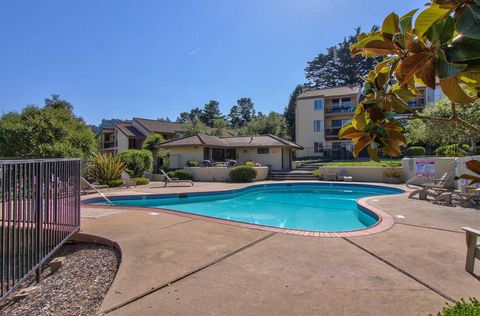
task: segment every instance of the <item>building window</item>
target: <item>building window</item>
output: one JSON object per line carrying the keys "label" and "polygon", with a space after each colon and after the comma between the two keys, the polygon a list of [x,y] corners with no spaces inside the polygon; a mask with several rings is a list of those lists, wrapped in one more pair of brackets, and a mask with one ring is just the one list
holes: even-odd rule
{"label": "building window", "polygon": [[336,99],[332,99],[332,106],[340,106],[340,99],[338,98],[334,98]]}
{"label": "building window", "polygon": [[321,120],[315,120],[313,121],[314,125],[313,128],[314,132],[323,132],[323,121]]}
{"label": "building window", "polygon": [[226,157],[225,155],[226,160],[236,160],[236,149],[226,149]]}
{"label": "building window", "polygon": [[136,139],[134,138],[129,138],[129,149],[135,149],[136,147]]}
{"label": "building window", "polygon": [[352,104],[352,99],[349,97],[345,98],[341,98],[341,105],[344,106],[351,106]]}
{"label": "building window", "polygon": [[441,98],[441,90],[438,88],[435,89],[427,88],[427,99],[429,103],[432,102],[436,102],[440,100]]}
{"label": "building window", "polygon": [[212,151],[212,158],[214,162],[220,161],[221,162],[225,161],[225,150],[223,149],[217,148],[213,148]]}
{"label": "building window", "polygon": [[314,142],[314,153],[322,153],[323,151],[323,143],[321,142]]}
{"label": "building window", "polygon": [[269,154],[269,148],[257,148],[257,154]]}
{"label": "building window", "polygon": [[319,99],[314,101],[314,111],[322,111],[323,109],[324,101],[323,99]]}
{"label": "building window", "polygon": [[352,121],[350,120],[352,119],[339,119],[335,120],[332,120],[332,128],[341,128],[346,124]]}

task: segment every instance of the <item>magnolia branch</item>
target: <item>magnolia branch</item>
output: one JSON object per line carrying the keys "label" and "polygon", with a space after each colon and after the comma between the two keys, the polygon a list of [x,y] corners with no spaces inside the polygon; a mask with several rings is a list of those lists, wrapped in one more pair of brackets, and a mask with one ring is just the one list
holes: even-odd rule
{"label": "magnolia branch", "polygon": [[459,125],[475,133],[480,133],[480,127],[471,124],[462,119],[457,116],[456,104],[452,102],[451,106],[452,114],[449,118],[439,117],[424,116],[419,114],[416,110],[413,113],[412,119],[417,119],[431,121],[444,122],[449,123],[453,125]]}

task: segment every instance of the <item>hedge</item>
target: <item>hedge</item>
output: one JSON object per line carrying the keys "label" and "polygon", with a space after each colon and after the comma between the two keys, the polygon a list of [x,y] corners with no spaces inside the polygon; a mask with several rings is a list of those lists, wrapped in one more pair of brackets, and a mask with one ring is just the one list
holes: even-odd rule
{"label": "hedge", "polygon": [[150,180],[149,179],[144,177],[139,177],[141,178],[134,178],[133,180],[135,181],[136,185],[145,185],[150,183]]}
{"label": "hedge", "polygon": [[181,169],[177,169],[179,170],[172,171],[167,173],[170,178],[177,178],[180,180],[192,180],[192,173],[189,171]]}
{"label": "hedge", "polygon": [[147,150],[128,150],[119,154],[120,159],[124,162],[127,168],[127,172],[128,172],[130,176],[136,178],[143,177],[144,173],[150,171],[152,166],[153,157],[151,152]]}
{"label": "hedge", "polygon": [[426,151],[424,147],[418,146],[414,146],[407,148],[405,151],[405,156],[410,157],[420,157],[425,156]]}
{"label": "hedge", "polygon": [[253,168],[249,166],[238,166],[231,170],[230,175],[231,180],[234,182],[251,182],[257,175],[257,171]]}

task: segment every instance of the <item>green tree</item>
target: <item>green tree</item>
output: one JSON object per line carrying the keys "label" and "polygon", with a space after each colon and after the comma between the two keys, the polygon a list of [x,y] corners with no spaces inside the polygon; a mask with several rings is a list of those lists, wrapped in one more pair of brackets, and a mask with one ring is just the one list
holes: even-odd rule
{"label": "green tree", "polygon": [[205,125],[199,118],[195,118],[192,122],[185,124],[185,127],[184,136],[190,136],[198,134],[207,134],[210,132],[208,126]]}
{"label": "green tree", "polygon": [[222,117],[219,106],[219,102],[218,102],[214,100],[210,100],[209,103],[205,104],[205,105],[201,114],[200,113],[200,118],[204,124],[208,126],[209,127],[213,127],[213,123],[215,119]]}
{"label": "green tree", "polygon": [[[412,143],[419,142],[436,146],[443,146],[451,144],[469,144],[475,153],[476,145],[480,140],[480,133],[476,133],[461,126],[451,124],[447,121],[439,121],[439,122],[427,120],[414,119],[410,121],[406,128],[407,140]],[[456,114],[461,119],[472,125],[480,127],[480,112],[478,108],[480,105],[480,101],[477,100],[473,106],[465,107],[459,107]],[[425,116],[428,116],[449,119],[452,115],[452,111],[451,102],[447,100],[441,100],[433,107],[428,107],[420,113]]]}
{"label": "green tree", "polygon": [[[353,57],[351,56],[349,47],[356,42],[356,38],[360,33],[360,27],[355,29],[355,34],[347,37],[341,42],[334,46],[327,48],[327,52],[318,54],[312,61],[308,62],[305,70],[308,88],[315,89],[358,84],[362,82],[362,77],[367,75],[370,70],[374,67],[377,62],[381,60],[380,58],[368,58],[358,55]],[[378,27],[373,28],[378,30]]]}
{"label": "green tree", "polygon": [[242,121],[243,121],[240,112],[239,107],[236,105],[234,105],[230,110],[229,115],[228,113],[228,118],[231,128],[235,129],[241,127]]}
{"label": "green tree", "polygon": [[165,142],[165,140],[163,136],[157,133],[151,133],[146,139],[143,144],[142,148],[150,151],[154,157],[157,156],[160,149],[158,147],[161,143]]}
{"label": "green tree", "polygon": [[0,118],[0,157],[35,158],[76,157],[86,158],[98,149],[98,145],[95,134],[86,124],[83,119],[74,115],[73,110],[73,106],[65,100],[61,100],[58,96],[52,96],[52,99],[45,99],[45,106],[42,108],[31,105],[26,107],[19,113],[12,112],[4,114]]}
{"label": "green tree", "polygon": [[241,98],[237,100],[237,105],[239,110],[240,118],[239,127],[243,127],[244,126],[248,123],[255,117],[255,113],[254,104],[251,100],[250,98]]}
{"label": "green tree", "polygon": [[302,92],[303,88],[301,85],[297,85],[293,91],[290,95],[289,101],[287,106],[286,106],[284,110],[284,114],[283,114],[286,121],[287,127],[287,133],[288,137],[294,141],[295,141],[295,126],[296,104],[296,99],[298,95]]}
{"label": "green tree", "polygon": [[178,123],[191,123],[198,119],[200,119],[203,111],[199,108],[198,107],[193,109],[189,112],[184,112],[180,113],[180,114],[176,121]]}
{"label": "green tree", "polygon": [[244,127],[239,130],[239,135],[246,136],[264,135],[269,134],[278,136],[284,138],[288,138],[287,124],[285,118],[280,114],[272,111],[267,115],[265,115],[261,112]]}
{"label": "green tree", "polygon": [[213,127],[211,131],[210,130],[210,135],[217,136],[222,136],[224,135],[227,128],[228,128],[228,124],[224,117],[218,117],[213,120]]}
{"label": "green tree", "polygon": [[122,152],[118,155],[120,159],[125,165],[126,169],[130,176],[136,178],[143,177],[144,173],[151,170],[152,164],[153,159],[152,154],[149,150],[127,150]]}

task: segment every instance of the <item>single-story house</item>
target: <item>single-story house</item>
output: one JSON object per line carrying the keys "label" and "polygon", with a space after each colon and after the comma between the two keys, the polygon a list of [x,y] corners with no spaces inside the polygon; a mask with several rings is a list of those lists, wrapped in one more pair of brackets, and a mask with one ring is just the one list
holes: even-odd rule
{"label": "single-story house", "polygon": [[267,166],[272,170],[291,169],[293,155],[293,151],[304,149],[300,145],[273,135],[222,137],[210,136],[202,134],[180,138],[162,143],[158,147],[170,150],[170,168],[182,168],[186,165],[187,161],[194,160],[200,161],[209,160],[212,162],[225,162],[231,160],[235,160],[241,164],[251,161]]}

